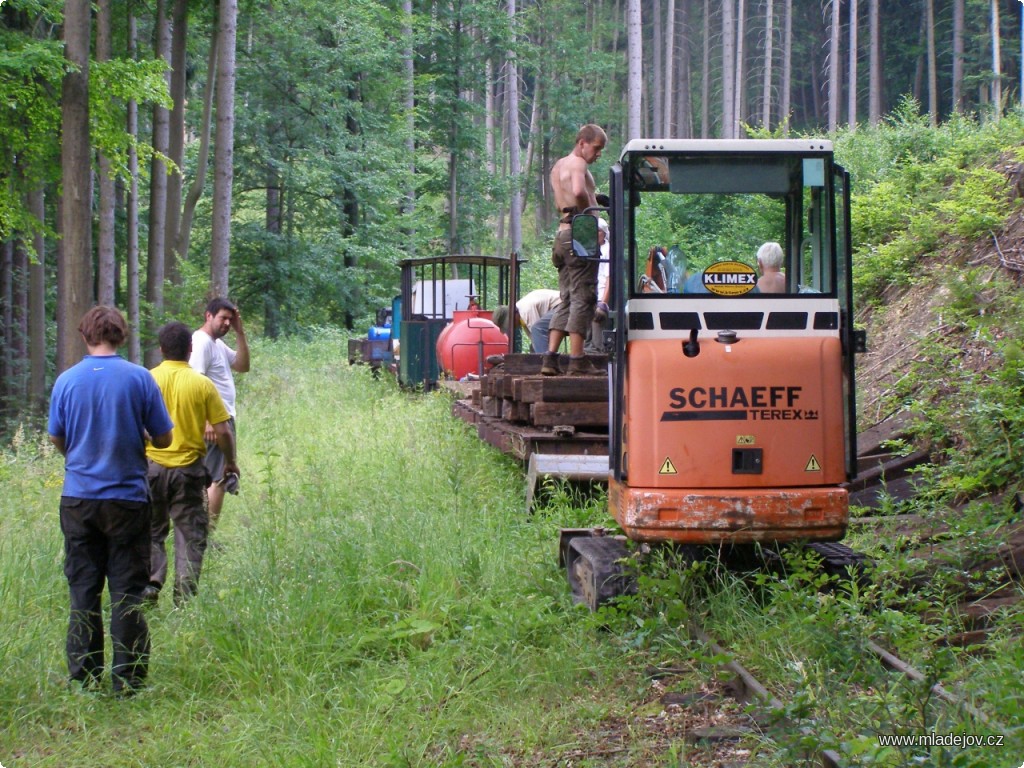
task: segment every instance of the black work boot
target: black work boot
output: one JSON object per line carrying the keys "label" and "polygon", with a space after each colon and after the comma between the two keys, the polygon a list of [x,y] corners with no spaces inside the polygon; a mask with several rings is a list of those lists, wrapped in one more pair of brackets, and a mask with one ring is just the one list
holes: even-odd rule
{"label": "black work boot", "polygon": [[540,372],[543,376],[556,376],[562,373],[559,366],[558,353],[556,352],[549,352],[544,355]]}

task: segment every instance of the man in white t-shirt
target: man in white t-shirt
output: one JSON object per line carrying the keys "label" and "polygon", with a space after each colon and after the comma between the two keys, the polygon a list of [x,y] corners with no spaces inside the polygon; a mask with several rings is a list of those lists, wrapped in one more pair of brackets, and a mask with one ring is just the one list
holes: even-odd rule
{"label": "man in white t-shirt", "polygon": [[590,331],[587,336],[584,349],[587,353],[598,354],[606,352],[604,345],[604,331],[610,328],[608,319],[610,292],[609,274],[610,270],[609,254],[610,250],[609,235],[609,224],[605,219],[598,217],[599,228],[598,243],[600,248],[601,260],[599,264],[597,280],[597,301]]}
{"label": "man in white t-shirt", "polygon": [[[516,321],[522,329],[528,333],[532,352],[544,354],[548,348],[549,323],[560,303],[560,294],[557,290],[537,289],[526,294],[515,304],[516,314]],[[494,311],[492,320],[503,332],[507,332],[508,306],[500,305]]]}
{"label": "man in white t-shirt", "polygon": [[[191,367],[210,378],[218,390],[230,416],[229,426],[234,435],[236,418],[234,372],[243,373],[250,370],[250,354],[239,310],[233,303],[224,298],[218,297],[211,300],[206,307],[204,324],[193,333],[192,352],[189,361]],[[207,448],[205,463],[213,481],[208,490],[209,504],[209,531],[213,530],[222,508],[225,492],[237,488],[237,476],[231,477],[224,474],[225,458],[218,447],[213,427],[207,423],[205,437]],[[222,339],[232,329],[235,333],[237,349],[230,348]]]}

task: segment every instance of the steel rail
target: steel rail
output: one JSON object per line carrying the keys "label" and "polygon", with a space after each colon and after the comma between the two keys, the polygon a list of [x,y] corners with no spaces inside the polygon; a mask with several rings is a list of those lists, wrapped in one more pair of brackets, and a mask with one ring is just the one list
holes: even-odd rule
{"label": "steel rail", "polygon": [[[917,682],[927,684],[927,680],[924,674],[886,650],[872,640],[866,641],[866,647],[880,659],[885,666],[904,675],[908,678]],[[986,714],[962,698],[955,695],[949,691],[938,682],[930,686],[931,692],[944,701],[958,707],[975,719],[989,726],[997,725]]]}
{"label": "steel rail", "polygon": [[[755,694],[772,708],[780,711],[784,709],[783,703],[758,681],[749,670],[733,658],[731,654],[710,637],[704,630],[695,623],[691,621],[688,626],[690,633],[697,639],[704,644],[716,655],[731,658],[723,666],[738,676],[746,688]],[[822,749],[819,755],[820,765],[824,768],[843,768],[840,755],[832,749]],[[806,726],[800,726],[801,733],[814,736],[812,730]]]}

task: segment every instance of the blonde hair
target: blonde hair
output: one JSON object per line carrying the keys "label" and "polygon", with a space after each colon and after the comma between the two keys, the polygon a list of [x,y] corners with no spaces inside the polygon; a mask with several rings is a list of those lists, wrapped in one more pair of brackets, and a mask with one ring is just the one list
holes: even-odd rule
{"label": "blonde hair", "polygon": [[576,138],[576,143],[582,141],[588,143],[594,143],[599,141],[603,146],[607,144],[607,136],[604,130],[599,126],[595,124],[586,124],[581,127],[578,132]]}

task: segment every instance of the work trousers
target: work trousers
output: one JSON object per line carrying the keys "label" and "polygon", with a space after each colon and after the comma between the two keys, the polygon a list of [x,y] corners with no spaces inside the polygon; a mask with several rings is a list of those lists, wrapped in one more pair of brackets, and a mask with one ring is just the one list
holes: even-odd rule
{"label": "work trousers", "polygon": [[560,293],[560,302],[550,323],[550,329],[584,336],[589,332],[597,301],[596,291],[599,261],[581,258],[573,251],[571,229],[557,231],[553,249],[552,260],[558,270],[558,285]]}
{"label": "work trousers", "polygon": [[195,594],[207,545],[208,527],[208,512],[205,506],[205,493],[209,475],[201,459],[186,467],[165,467],[153,461],[149,462],[148,477],[152,506],[150,583],[160,588],[166,581],[168,566],[166,543],[172,521],[174,525],[174,556],[175,570],[174,593],[176,599],[188,598]]}
{"label": "work trousers", "polygon": [[539,318],[533,326],[529,328],[532,351],[539,354],[544,354],[548,351],[549,339],[549,329],[550,323],[554,315],[554,309]]}
{"label": "work trousers", "polygon": [[60,522],[64,540],[65,558],[64,571],[70,588],[70,616],[66,645],[70,677],[87,685],[98,684],[104,668],[104,633],[102,613],[102,593],[105,581],[109,588],[111,604],[110,632],[113,650],[112,682],[115,691],[140,688],[147,674],[150,645],[148,626],[141,610],[141,594],[147,583],[150,562],[149,505],[145,502],[97,500],[62,497],[60,504]]}

